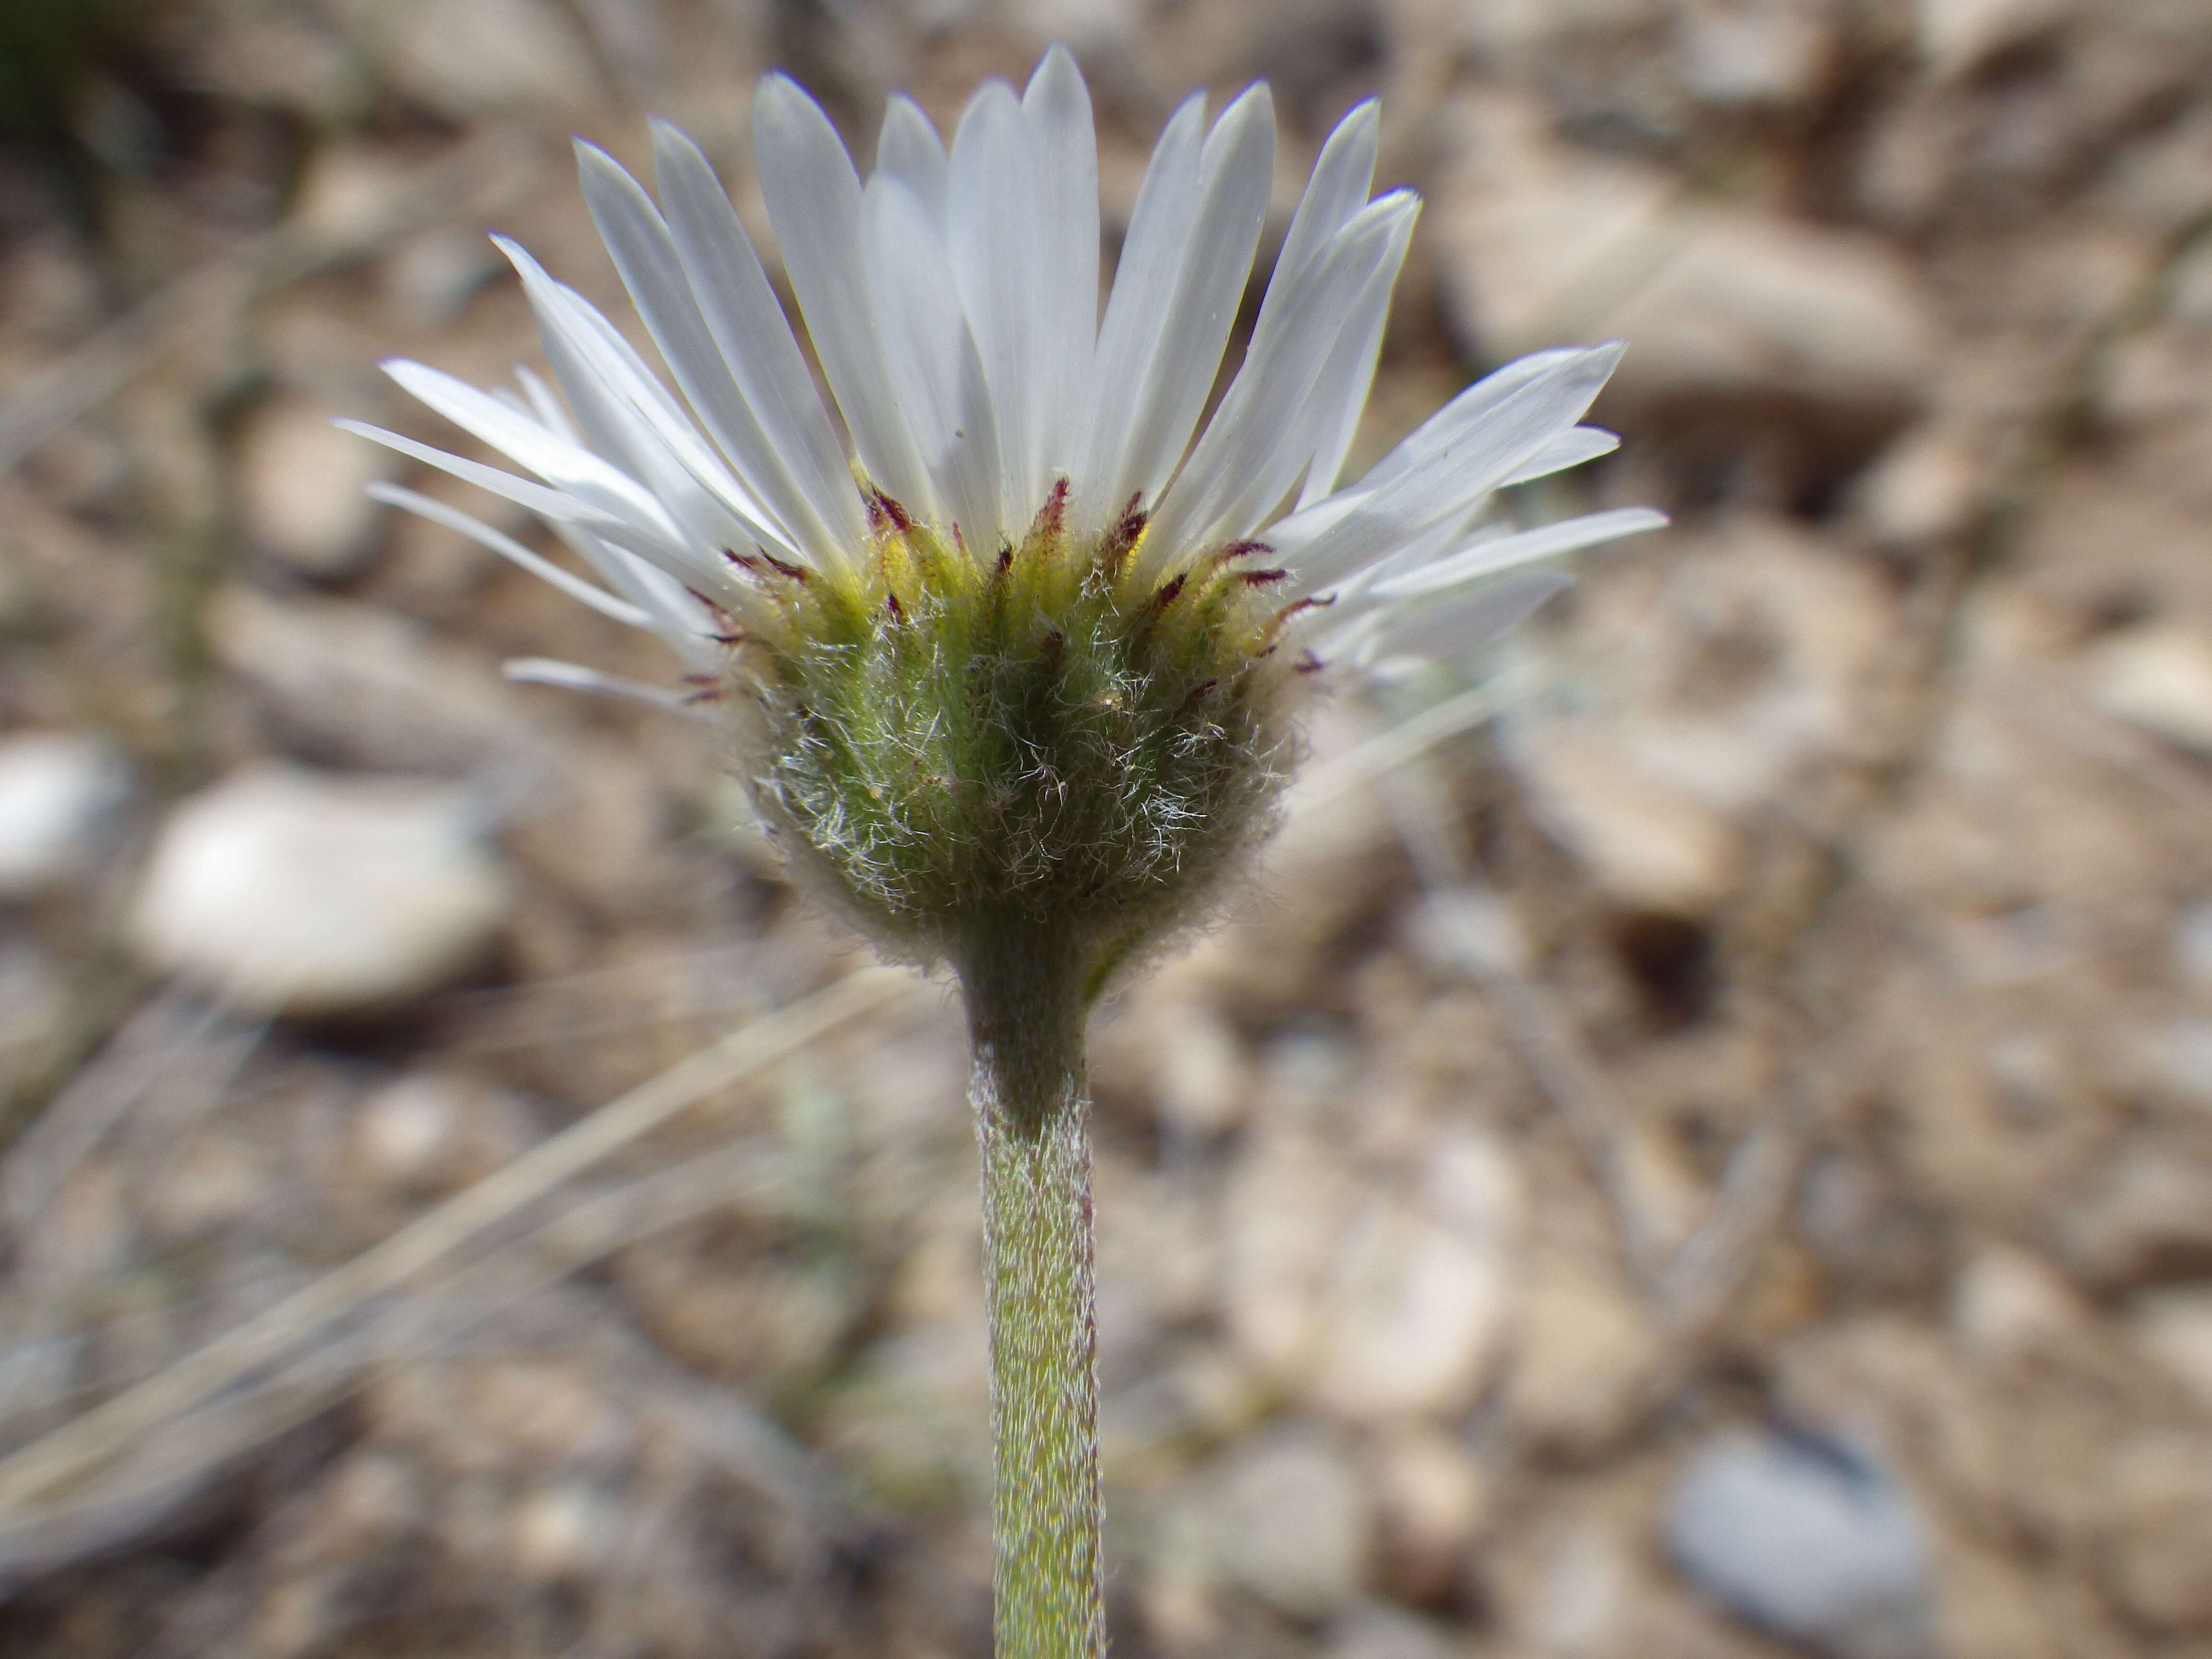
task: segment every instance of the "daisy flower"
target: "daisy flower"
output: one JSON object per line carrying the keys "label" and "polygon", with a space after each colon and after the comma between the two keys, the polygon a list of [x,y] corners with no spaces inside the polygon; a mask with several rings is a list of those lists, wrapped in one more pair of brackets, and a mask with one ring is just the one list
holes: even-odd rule
{"label": "daisy flower", "polygon": [[[848,700],[914,690],[915,661],[854,665],[854,647],[962,672],[947,651],[1000,661],[1020,641],[971,635],[988,609],[1037,646],[1089,629],[1073,678],[1127,705],[1128,731],[1091,735],[1130,748],[1146,700],[1207,691],[1216,716],[1264,716],[1283,665],[1381,670],[1480,644],[1566,584],[1549,561],[1664,521],[1647,508],[1613,509],[1525,530],[1495,514],[1494,492],[1607,453],[1613,434],[1578,423],[1620,355],[1617,344],[1531,355],[1467,388],[1357,480],[1341,477],[1374,375],[1389,300],[1420,206],[1408,191],[1371,198],[1377,106],[1356,107],[1328,139],[1284,240],[1241,367],[1201,425],[1259,244],[1273,176],[1274,119],[1267,87],[1254,86],[1208,125],[1200,94],[1177,109],[1152,151],[1102,319],[1096,148],[1088,93],[1073,56],[1054,46],[1022,92],[993,81],[973,95],[949,147],[912,100],[893,98],[865,182],[822,110],[789,78],[768,76],[754,101],[755,161],[787,276],[833,404],[825,401],[749,236],[700,149],[669,125],[654,128],[659,204],[603,150],[578,145],[585,198],[681,402],[601,314],[510,242],[561,396],[526,370],[514,390],[479,391],[420,362],[386,365],[400,386],[524,470],[508,473],[358,422],[353,429],[537,513],[604,582],[589,584],[453,507],[391,485],[376,493],[469,535],[605,613],[661,635],[702,685],[778,728],[747,747],[760,803],[868,924],[925,954],[945,946],[933,920],[980,875],[915,855],[932,781],[997,797],[928,707],[875,734],[894,754],[846,756],[842,776],[785,755],[835,739],[794,713],[811,689]],[[1117,842],[1152,829],[1139,886],[1180,865],[1193,884],[1236,842],[1199,767],[1091,828]],[[517,678],[655,696],[581,666],[529,659],[509,665]],[[1120,915],[1160,908],[1118,893]],[[1194,817],[1212,818],[1212,835],[1175,833]],[[1022,849],[1050,864],[1050,835]]]}
{"label": "daisy flower", "polygon": [[1268,89],[1254,86],[1210,121],[1197,94],[1176,111],[1152,150],[1102,315],[1097,162],[1091,101],[1073,57],[1054,46],[1023,91],[990,81],[969,100],[949,146],[915,102],[892,99],[865,180],[822,110],[789,78],[769,76],[753,101],[754,162],[813,362],[799,341],[739,216],[701,149],[671,126],[654,128],[656,199],[604,151],[578,145],[585,199],[675,391],[595,309],[510,242],[558,392],[524,369],[514,387],[483,392],[415,362],[386,365],[400,386],[520,469],[511,472],[356,422],[352,429],[536,514],[599,580],[589,581],[448,504],[391,485],[376,493],[471,537],[613,618],[659,634],[686,666],[685,690],[664,693],[538,659],[508,665],[517,678],[713,704],[727,714],[740,775],[803,873],[895,954],[951,962],[967,992],[984,1150],[1000,1501],[1000,1655],[1087,1654],[1099,1639],[1082,1036],[1085,1011],[1113,970],[1182,916],[1260,832],[1288,766],[1286,684],[1300,671],[1373,672],[1480,643],[1564,586],[1559,556],[1664,522],[1637,507],[1519,529],[1495,508],[1496,492],[1606,454],[1613,435],[1579,423],[1619,356],[1618,345],[1536,353],[1470,386],[1358,478],[1343,479],[1420,204],[1404,190],[1373,196],[1377,107],[1355,108],[1328,138],[1285,236],[1239,368],[1208,411],[1268,212],[1276,137]]}

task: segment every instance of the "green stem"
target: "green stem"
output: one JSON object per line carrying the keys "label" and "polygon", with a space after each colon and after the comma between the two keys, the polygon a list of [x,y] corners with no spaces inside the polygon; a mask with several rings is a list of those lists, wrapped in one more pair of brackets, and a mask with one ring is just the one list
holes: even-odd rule
{"label": "green stem", "polygon": [[1083,960],[1071,942],[1032,927],[982,930],[963,969],[974,1057],[971,1091],[981,1146],[992,1376],[995,1486],[994,1649],[996,1659],[1097,1659],[1104,1650],[1097,1410],[1092,1226],[1084,1036],[1087,1002]]}

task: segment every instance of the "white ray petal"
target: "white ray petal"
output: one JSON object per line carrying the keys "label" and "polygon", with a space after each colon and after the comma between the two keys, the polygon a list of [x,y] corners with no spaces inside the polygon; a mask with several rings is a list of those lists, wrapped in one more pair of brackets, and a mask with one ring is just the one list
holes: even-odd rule
{"label": "white ray petal", "polygon": [[519,364],[514,368],[516,379],[522,389],[529,408],[541,424],[573,442],[580,442],[580,437],[567,410],[539,375],[527,366]]}
{"label": "white ray petal", "polygon": [[1632,507],[1599,512],[1486,540],[1411,570],[1375,582],[1371,590],[1379,599],[1410,599],[1434,593],[1490,577],[1518,566],[1571,552],[1632,534],[1665,527],[1667,516],[1650,508]]}
{"label": "white ray petal", "polygon": [[[1377,147],[1378,109],[1370,99],[1341,120],[1323,147],[1278,257],[1255,327],[1247,358],[1267,357],[1305,284],[1350,221],[1367,205]],[[1370,279],[1345,307],[1328,361],[1316,379],[1310,399],[1300,398],[1295,416],[1295,436],[1285,421],[1284,459],[1291,476],[1313,455],[1322,459],[1301,498],[1308,502],[1329,494],[1365,403],[1390,296],[1411,232],[1411,219],[1379,282]],[[1236,520],[1224,533],[1237,537],[1254,527],[1249,505],[1228,515]],[[1261,510],[1273,507],[1283,490],[1278,489],[1259,499]],[[1275,485],[1279,467],[1267,473],[1265,486]]]}
{"label": "white ray petal", "polygon": [[605,695],[672,712],[686,712],[690,703],[690,693],[674,688],[662,687],[556,659],[531,657],[511,659],[502,664],[502,675],[511,682]]}
{"label": "white ray petal", "polygon": [[1620,447],[1619,435],[1599,427],[1577,426],[1564,433],[1501,482],[1501,488],[1526,483],[1565,471],[1610,453]]}
{"label": "white ray petal", "polygon": [[[1428,565],[1492,538],[1514,533],[1514,527],[1509,521],[1484,526],[1472,523],[1467,515],[1454,515],[1410,536],[1386,556],[1358,569],[1326,589],[1332,603],[1343,606],[1370,603],[1370,589],[1381,580]],[[1314,586],[1306,581],[1291,556],[1293,576],[1287,591],[1290,597],[1303,598]],[[1270,531],[1271,538],[1279,531]]]}
{"label": "white ray petal", "polygon": [[1089,92],[1075,59],[1066,47],[1056,44],[1048,48],[1024,93],[1022,112],[1036,155],[1040,202],[1037,260],[1042,289],[1036,367],[1039,423],[1036,447],[1044,485],[1074,471],[1091,387],[1099,316],[1100,211],[1095,122]]}
{"label": "white ray petal", "polygon": [[1474,504],[1574,426],[1589,407],[1618,362],[1621,349],[1616,343],[1572,354],[1548,366],[1486,406],[1477,418],[1438,424],[1438,433],[1417,432],[1407,443],[1426,450],[1419,466],[1389,480],[1381,495],[1387,509],[1410,523],[1425,524]]}
{"label": "white ray petal", "polygon": [[[1544,353],[1533,370],[1516,363],[1470,390],[1407,439],[1351,490],[1358,503],[1300,547],[1297,556],[1302,578],[1314,586],[1332,583],[1389,552],[1417,532],[1445,519],[1467,515],[1497,487],[1579,421],[1619,358],[1617,345],[1585,350]],[[1492,382],[1501,382],[1508,388],[1497,396]]]}
{"label": "white ray petal", "polygon": [[1000,449],[984,370],[942,246],[921,202],[896,178],[879,173],[866,187],[864,233],[868,277],[893,388],[905,410],[937,489],[970,550],[980,557],[992,557],[1005,531],[999,470]]}
{"label": "white ray petal", "polygon": [[637,481],[581,446],[561,439],[478,389],[428,366],[396,358],[381,365],[387,374],[411,396],[559,489],[601,512],[675,530],[659,501]]}
{"label": "white ray petal", "polygon": [[1258,341],[1160,508],[1152,527],[1157,561],[1192,555],[1216,540],[1240,538],[1286,493],[1310,456],[1322,422],[1335,418],[1334,404],[1313,394],[1348,311],[1401,253],[1417,204],[1401,194],[1365,207],[1297,276],[1277,311],[1280,324],[1266,342]]}
{"label": "white ray petal", "polygon": [[862,465],[873,482],[921,516],[935,516],[938,504],[914,436],[889,386],[868,293],[862,242],[861,185],[841,140],[820,108],[789,77],[772,74],[762,81],[753,105],[756,163],[787,270],[818,357],[842,413]]}
{"label": "white ray petal", "polygon": [[978,353],[1000,440],[1000,517],[1014,523],[1042,500],[1042,463],[1039,442],[1045,415],[1042,383],[1048,308],[1042,246],[1044,232],[1039,163],[1020,103],[1010,85],[992,80],[979,88],[967,105],[953,141],[945,234],[951,274]]}
{"label": "white ray petal", "polygon": [[1078,474],[1083,523],[1102,524],[1120,513],[1133,493],[1152,504],[1181,460],[1214,380],[1250,269],[1273,180],[1273,107],[1266,87],[1258,85],[1240,96],[1197,146],[1198,100],[1187,101],[1162,136],[1140,191],[1099,342],[1095,396]]}
{"label": "white ray petal", "polygon": [[913,191],[934,223],[943,226],[948,198],[950,166],[942,140],[926,112],[908,96],[901,93],[890,98],[878,139],[876,170],[898,179]]}
{"label": "white ray petal", "polygon": [[1348,626],[1317,638],[1314,649],[1326,659],[1343,655],[1370,662],[1384,654],[1418,660],[1449,657],[1479,647],[1517,625],[1553,597],[1573,585],[1571,578],[1554,571],[1522,571],[1438,601],[1395,606],[1361,615]]}
{"label": "white ray petal", "polygon": [[1268,295],[1255,325],[1255,335],[1272,325],[1278,293],[1286,292],[1340,228],[1368,203],[1378,144],[1379,106],[1371,98],[1354,108],[1339,124],[1324,145],[1292,220],[1270,280]]}
{"label": "white ray petal", "polygon": [[333,424],[519,504],[553,523],[581,527],[662,569],[683,584],[697,584],[708,590],[736,592],[738,585],[717,561],[683,538],[665,514],[654,505],[648,518],[622,516],[566,491],[552,489],[361,422],[343,418]]}
{"label": "white ray petal", "polygon": [[1434,463],[1466,436],[1491,418],[1492,411],[1526,386],[1580,362],[1589,349],[1561,346],[1531,353],[1505,364],[1465,389],[1425,420],[1395,449],[1358,481],[1358,488],[1375,489],[1391,482],[1400,475]]}
{"label": "white ray petal", "polygon": [[1152,394],[1158,348],[1181,278],[1190,239],[1196,231],[1205,176],[1201,164],[1206,137],[1203,94],[1193,94],[1176,109],[1154,146],[1131,217],[1096,347],[1096,398],[1088,411],[1072,490],[1074,520],[1079,527],[1096,528],[1121,514],[1131,492],[1122,485],[1129,466],[1135,412]]}
{"label": "white ray petal", "polygon": [[590,447],[616,460],[655,495],[690,537],[721,545],[767,544],[801,559],[806,556],[759,500],[720,462],[686,416],[612,325],[574,291],[554,281],[528,252],[505,237],[493,240],[515,266],[538,324],[541,340]]}
{"label": "white ray petal", "polygon": [[[718,660],[719,647],[702,633],[700,599],[693,583],[680,580],[656,563],[638,556],[575,524],[555,522],[551,526],[556,537],[622,595],[649,614],[652,629],[696,667],[710,667]],[[726,600],[736,599],[738,584],[732,580],[720,587]]]}
{"label": "white ray petal", "polygon": [[830,535],[846,547],[858,547],[865,526],[849,465],[803,355],[743,224],[703,154],[690,139],[664,123],[655,123],[656,177],[662,191],[669,228],[696,299],[719,348],[761,425]]}
{"label": "white ray petal", "polygon": [[572,574],[489,524],[434,498],[381,480],[369,483],[366,491],[372,498],[452,529],[610,618],[636,629],[653,631],[655,621],[646,610]]}
{"label": "white ray petal", "polygon": [[764,429],[706,323],[691,290],[671,231],[641,187],[605,153],[580,141],[576,147],[584,194],[595,222],[641,316],[689,400],[752,495],[766,507],[771,525],[818,564],[832,564],[849,551],[817,511],[809,492],[790,471],[782,449]]}
{"label": "white ray petal", "polygon": [[1314,385],[1310,420],[1314,435],[1299,506],[1308,505],[1333,493],[1364,414],[1377,367],[1392,296],[1411,243],[1413,216],[1410,215],[1366,285],[1348,307],[1337,338]]}

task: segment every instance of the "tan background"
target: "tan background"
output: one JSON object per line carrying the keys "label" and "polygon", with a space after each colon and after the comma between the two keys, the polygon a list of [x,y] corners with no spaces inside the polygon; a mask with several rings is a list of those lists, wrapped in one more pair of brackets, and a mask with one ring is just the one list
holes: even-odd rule
{"label": "tan background", "polygon": [[[501,656],[541,653],[665,679],[660,654],[446,532],[366,505],[380,457],[323,423],[348,412],[455,442],[374,372],[396,351],[483,381],[535,355],[520,292],[480,234],[500,228],[612,311],[621,295],[576,195],[563,141],[580,131],[642,167],[644,113],[672,115],[721,161],[748,217],[747,89],[763,66],[788,64],[863,144],[887,88],[910,88],[948,125],[974,82],[1069,40],[1098,100],[1109,250],[1159,123],[1185,90],[1271,77],[1284,120],[1273,246],[1327,125],[1362,95],[1384,96],[1384,175],[1428,197],[1361,453],[1370,459],[1481,368],[1534,344],[1626,335],[1633,349],[1599,412],[1626,448],[1525,508],[1656,502],[1678,526],[1607,552],[1491,673],[1500,715],[1400,763],[1385,733],[1452,725],[1462,672],[1317,709],[1314,783],[1233,919],[1124,996],[1098,1032],[1103,1362],[1118,1653],[1596,1659],[1776,1653],[1669,1566],[1660,1521],[1674,1474],[1717,1432],[1778,1419],[1862,1447],[1918,1508],[1935,1582],[1923,1619],[1827,1638],[1845,1659],[2212,1654],[2212,9],[2162,0],[167,0],[129,24],[64,99],[73,135],[7,149],[0,197],[0,732],[101,734],[67,848],[0,900],[0,1085],[9,1091],[0,1428],[20,1445],[165,1365],[724,1032],[860,965],[744,832],[706,726],[498,680]],[[0,1655],[975,1656],[988,1645],[982,1330],[957,1018],[940,987],[885,1001],[379,1293],[288,1324],[261,1363],[157,1398],[55,1480],[0,1485]],[[141,894],[182,799],[276,762],[313,797],[293,899],[228,901],[167,939]],[[334,1017],[281,1018],[254,951],[367,869],[386,958],[335,962]],[[349,826],[410,810],[452,842],[351,853]]]}

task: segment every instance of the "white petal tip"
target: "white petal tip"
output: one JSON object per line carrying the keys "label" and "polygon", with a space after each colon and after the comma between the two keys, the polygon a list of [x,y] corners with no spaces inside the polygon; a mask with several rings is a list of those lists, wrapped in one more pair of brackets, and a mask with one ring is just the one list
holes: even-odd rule
{"label": "white petal tip", "polygon": [[670,711],[684,711],[689,707],[689,697],[679,690],[604,673],[576,665],[544,658],[509,659],[501,665],[503,677],[511,682],[610,696]]}
{"label": "white petal tip", "polygon": [[502,234],[492,233],[489,239],[520,276],[527,279],[533,275],[542,275],[542,269],[533,257],[515,240]]}

